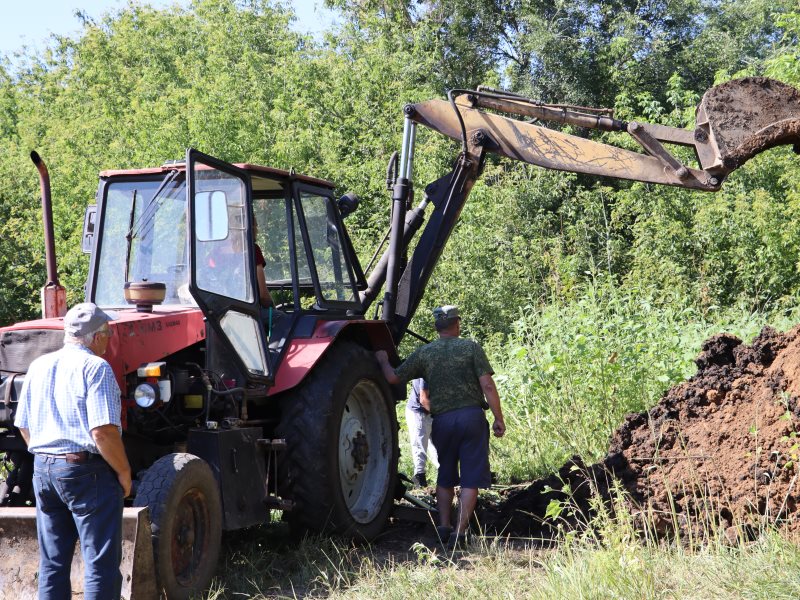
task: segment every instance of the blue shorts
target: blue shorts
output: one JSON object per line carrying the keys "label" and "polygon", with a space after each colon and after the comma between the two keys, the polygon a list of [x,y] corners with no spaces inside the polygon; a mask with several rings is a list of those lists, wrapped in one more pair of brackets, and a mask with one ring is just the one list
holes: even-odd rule
{"label": "blue shorts", "polygon": [[476,406],[453,410],[434,416],[431,434],[431,439],[437,451],[439,463],[437,484],[442,487],[452,487],[459,485],[463,488],[489,488],[491,484],[491,476],[489,462],[489,425],[482,408]]}

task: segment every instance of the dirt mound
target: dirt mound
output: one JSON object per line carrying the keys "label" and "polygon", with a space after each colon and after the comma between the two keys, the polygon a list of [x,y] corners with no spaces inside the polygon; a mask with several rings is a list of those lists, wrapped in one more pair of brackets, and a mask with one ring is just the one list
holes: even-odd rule
{"label": "dirt mound", "polygon": [[[800,326],[784,334],[766,326],[749,346],[731,334],[719,334],[707,340],[695,361],[699,370],[692,378],[668,390],[657,405],[647,412],[628,415],[613,437],[607,457],[589,468],[574,458],[550,477],[509,491],[498,505],[483,505],[480,516],[489,529],[513,535],[549,536],[558,522],[579,523],[594,512],[590,500],[593,496],[608,502],[613,497],[611,481],[618,480],[630,496],[633,511],[650,514],[647,522],[663,535],[678,529],[708,532],[710,521],[724,529],[745,524],[779,523],[792,529],[800,529],[800,520],[796,516],[800,445]],[[552,500],[563,501],[579,510],[573,515],[566,509],[554,520]]]}

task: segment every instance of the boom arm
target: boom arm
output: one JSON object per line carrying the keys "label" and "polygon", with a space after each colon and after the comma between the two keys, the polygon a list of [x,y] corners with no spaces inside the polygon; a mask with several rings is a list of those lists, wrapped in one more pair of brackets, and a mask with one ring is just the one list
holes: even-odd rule
{"label": "boom arm", "polygon": [[[482,90],[464,92],[448,101],[432,100],[405,106],[408,139],[409,123],[425,126],[461,142],[463,147],[451,172],[426,187],[424,202],[406,214],[413,196],[409,167],[402,166],[393,198],[392,242],[381,262],[370,277],[361,299],[366,307],[386,280],[383,316],[390,324],[398,344],[422,298],[428,281],[473,186],[481,172],[487,151],[545,168],[674,186],[703,191],[718,191],[728,174],[762,151],[778,145],[793,144],[795,152],[800,152],[800,91],[772,79],[754,77],[726,82],[707,91],[696,111],[696,129],[692,130],[643,123],[618,121],[602,110],[540,104],[519,96]],[[562,122],[580,127],[627,133],[642,147],[643,154],[597,142],[491,112],[486,109],[533,120]],[[662,143],[674,144],[693,148],[700,168],[684,165]],[[405,256],[411,240],[423,222],[423,212],[429,202],[435,207],[410,257]]]}

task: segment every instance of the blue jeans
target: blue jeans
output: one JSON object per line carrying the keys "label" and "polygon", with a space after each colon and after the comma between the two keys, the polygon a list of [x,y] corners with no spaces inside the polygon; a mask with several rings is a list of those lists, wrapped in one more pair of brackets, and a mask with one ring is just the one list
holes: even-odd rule
{"label": "blue jeans", "polygon": [[121,559],[121,535],[123,502],[122,489],[113,470],[99,455],[84,464],[70,464],[63,459],[36,454],[34,462],[34,475],[33,480],[37,506],[36,518],[40,551],[39,580],[39,600],[71,600],[70,571],[76,541],[80,538],[84,567],[84,600],[108,600],[120,598],[122,578],[119,568]]}

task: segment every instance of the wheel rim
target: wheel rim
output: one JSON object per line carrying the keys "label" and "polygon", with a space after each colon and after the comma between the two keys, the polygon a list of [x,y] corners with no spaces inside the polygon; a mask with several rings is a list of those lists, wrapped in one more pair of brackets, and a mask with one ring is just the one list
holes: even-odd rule
{"label": "wheel rim", "polygon": [[339,469],[341,489],[345,503],[353,519],[359,523],[369,523],[377,517],[383,506],[391,475],[390,471],[392,454],[391,423],[381,389],[371,380],[361,380],[351,391],[343,408],[339,437]]}
{"label": "wheel rim", "polygon": [[197,487],[189,490],[183,495],[176,509],[173,534],[171,538],[171,556],[174,575],[178,583],[182,586],[191,588],[195,580],[201,564],[207,553],[210,524],[209,508],[204,494]]}

